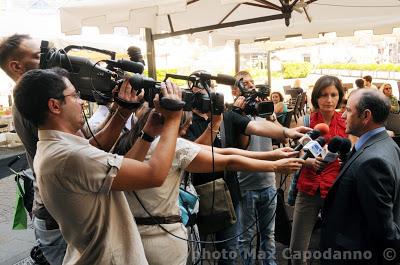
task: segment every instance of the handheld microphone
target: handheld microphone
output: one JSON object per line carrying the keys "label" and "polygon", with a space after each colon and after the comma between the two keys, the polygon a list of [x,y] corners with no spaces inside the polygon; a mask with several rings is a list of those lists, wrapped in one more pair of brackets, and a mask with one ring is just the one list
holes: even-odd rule
{"label": "handheld microphone", "polygon": [[321,134],[319,130],[317,129],[315,129],[305,134],[299,139],[299,143],[294,149],[294,151],[300,151],[306,144],[312,140],[314,140],[318,138]]}
{"label": "handheld microphone", "polygon": [[321,136],[316,139],[309,142],[305,145],[303,149],[304,149],[305,153],[301,159],[305,160],[309,157],[317,157],[322,153],[323,149],[322,147],[324,146],[326,142],[325,138]]}
{"label": "handheld microphone", "polygon": [[342,138],[338,136],[334,136],[330,141],[328,145],[328,151],[326,151],[324,150],[321,155],[323,159],[324,162],[330,163],[336,160],[339,154],[338,153],[343,143],[343,138]]}
{"label": "handheld microphone", "polygon": [[342,138],[342,144],[339,150],[339,156],[340,160],[344,163],[347,161],[348,157],[348,153],[350,152],[352,145],[350,140],[346,138]]}

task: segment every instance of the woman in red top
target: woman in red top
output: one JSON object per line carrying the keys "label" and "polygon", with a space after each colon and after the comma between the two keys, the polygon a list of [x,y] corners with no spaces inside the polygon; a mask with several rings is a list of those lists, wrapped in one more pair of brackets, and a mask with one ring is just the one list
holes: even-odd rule
{"label": "woman in red top", "polygon": [[[307,251],[313,228],[317,220],[319,212],[322,207],[324,199],[339,173],[340,167],[338,160],[328,164],[323,162],[321,157],[317,158],[308,158],[300,174],[297,186],[298,190],[294,211],[290,248],[292,252],[292,264],[305,264],[304,256],[300,257]],[[341,117],[341,113],[335,111],[339,106],[342,101],[344,93],[341,83],[337,77],[331,76],[323,76],[317,80],[312,92],[311,99],[312,104],[315,111],[310,114],[309,127],[313,128],[320,123],[326,123],[330,128],[329,134],[324,136],[327,141],[334,136],[347,137],[345,133],[345,120]]]}

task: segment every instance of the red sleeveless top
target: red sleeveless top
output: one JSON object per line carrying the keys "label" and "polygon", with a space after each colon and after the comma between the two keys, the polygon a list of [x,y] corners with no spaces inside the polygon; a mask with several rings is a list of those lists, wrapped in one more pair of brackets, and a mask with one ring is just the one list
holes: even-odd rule
{"label": "red sleeveless top", "polygon": [[[334,162],[328,164],[322,172],[318,174],[317,172],[312,169],[304,167],[301,171],[298,181],[297,186],[298,190],[311,196],[314,196],[319,188],[321,198],[325,198],[330,188],[333,184],[340,170],[340,166],[337,158]],[[329,127],[330,131],[325,137],[327,144],[331,138],[335,136],[346,137],[348,136],[345,132],[346,127],[345,120],[341,116],[341,114],[335,111]],[[310,127],[313,128],[318,124],[324,122],[321,112],[314,112],[310,114]]]}

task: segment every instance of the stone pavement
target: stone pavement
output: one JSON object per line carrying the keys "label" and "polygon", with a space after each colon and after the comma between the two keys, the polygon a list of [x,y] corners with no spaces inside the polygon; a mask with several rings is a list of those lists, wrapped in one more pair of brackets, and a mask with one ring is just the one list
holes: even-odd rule
{"label": "stone pavement", "polygon": [[30,251],[34,244],[34,235],[31,223],[32,222],[28,221],[28,230],[12,230],[12,223],[16,199],[16,186],[13,175],[2,179],[0,179],[0,265],[31,264],[29,256]]}

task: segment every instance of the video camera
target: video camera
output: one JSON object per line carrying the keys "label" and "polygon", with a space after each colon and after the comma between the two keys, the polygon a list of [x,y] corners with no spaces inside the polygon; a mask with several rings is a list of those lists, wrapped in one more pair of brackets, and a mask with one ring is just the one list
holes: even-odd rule
{"label": "video camera", "polygon": [[243,83],[243,79],[240,79],[236,85],[239,89],[241,91],[241,95],[245,97],[245,107],[243,111],[246,115],[258,116],[264,118],[268,116],[273,114],[274,110],[274,106],[272,101],[264,101],[270,94],[270,87],[267,85],[256,85],[256,89],[248,89],[244,87]]}
{"label": "video camera", "polygon": [[[40,69],[46,69],[56,67],[60,67],[66,69],[69,73],[72,84],[80,91],[82,99],[94,102],[104,105],[112,101],[113,97],[112,91],[116,85],[120,85],[123,81],[125,76],[125,72],[128,72],[141,74],[145,68],[142,64],[126,60],[115,60],[115,52],[84,46],[70,45],[63,49],[57,49],[49,46],[49,41],[41,41]],[[68,55],[68,52],[74,49],[77,50],[87,50],[97,52],[111,57],[109,60],[104,60],[94,63],[87,58]],[[131,103],[126,102],[114,96],[114,100],[125,107],[132,107]]]}
{"label": "video camera", "polygon": [[[82,99],[94,102],[104,105],[114,100],[122,106],[129,108],[137,107],[138,103],[129,103],[113,95],[112,91],[116,85],[120,85],[123,81],[127,72],[134,73],[129,78],[129,82],[133,88],[138,90],[138,95],[143,88],[145,92],[144,99],[148,102],[150,107],[153,107],[153,100],[156,94],[160,94],[160,105],[165,108],[171,110],[179,110],[183,108],[188,111],[195,108],[206,114],[212,109],[214,114],[221,114],[224,109],[224,99],[222,94],[217,93],[213,93],[206,95],[199,93],[193,93],[189,90],[182,90],[183,101],[178,101],[165,98],[162,98],[160,83],[151,78],[141,76],[144,69],[143,64],[126,60],[115,60],[115,52],[91,47],[71,45],[63,49],[57,49],[50,46],[48,41],[41,41],[40,69],[45,69],[56,67],[60,67],[65,69],[69,72],[71,81],[76,88],[80,91]],[[205,87],[211,79],[227,84],[232,85],[237,81],[233,77],[224,75],[211,76],[206,74],[186,76],[167,74],[164,81],[170,77],[180,79],[192,81],[194,83],[202,83]],[[95,63],[86,58],[82,57],[68,55],[68,52],[74,49],[94,51],[111,57],[109,60],[101,60]]]}
{"label": "video camera", "polygon": [[[197,93],[191,92],[191,88],[182,90],[182,97],[183,105],[170,102],[165,103],[171,108],[176,109],[184,108],[182,109],[186,111],[191,111],[192,109],[196,109],[203,113],[207,113],[211,111],[214,114],[218,115],[224,112],[224,99],[223,94],[211,92],[209,94]],[[161,96],[160,82],[156,81],[152,78],[144,77],[140,75],[135,75],[130,78],[132,87],[139,87],[144,89],[144,99],[148,102],[150,107],[152,107],[154,97],[156,94],[160,94],[160,100],[163,101],[162,94]],[[225,75],[220,75],[214,76],[201,74],[188,76],[172,74],[167,73],[164,80],[170,78],[190,81],[195,86],[204,88],[208,93],[210,80],[215,80],[219,83],[225,83],[235,81],[233,77]],[[202,86],[198,84],[202,82]],[[141,89],[137,92],[140,93]]]}

